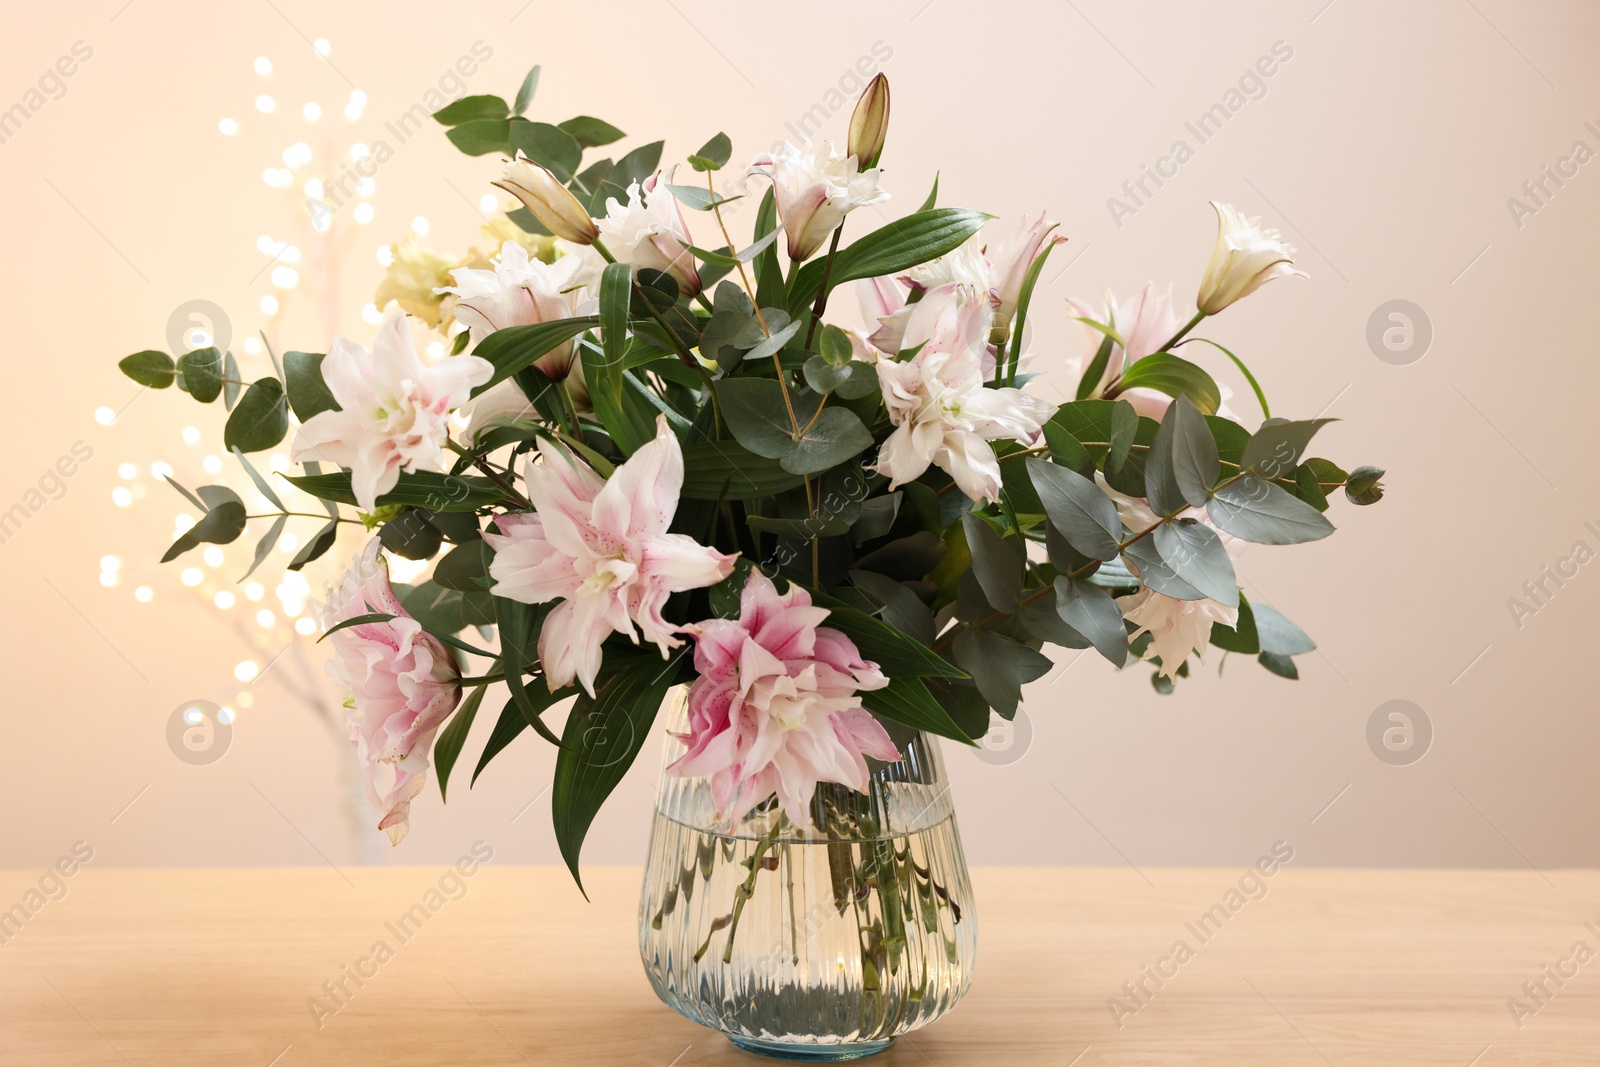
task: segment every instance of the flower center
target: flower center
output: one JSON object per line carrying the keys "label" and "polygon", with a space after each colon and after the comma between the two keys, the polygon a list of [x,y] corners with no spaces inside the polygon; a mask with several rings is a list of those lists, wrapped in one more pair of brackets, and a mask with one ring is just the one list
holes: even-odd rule
{"label": "flower center", "polygon": [[579,592],[586,595],[596,595],[608,593],[618,587],[628,585],[637,574],[637,566],[620,555],[598,560],[592,573],[582,582]]}

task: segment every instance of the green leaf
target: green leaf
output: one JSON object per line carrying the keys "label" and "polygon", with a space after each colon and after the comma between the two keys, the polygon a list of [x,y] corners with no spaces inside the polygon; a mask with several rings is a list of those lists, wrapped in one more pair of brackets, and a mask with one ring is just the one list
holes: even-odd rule
{"label": "green leaf", "polygon": [[1208,509],[1211,522],[1220,529],[1244,540],[1264,544],[1293,544],[1322,539],[1333,532],[1333,525],[1314,508],[1258,474],[1247,474],[1239,480],[1225,483],[1217,489]]}
{"label": "green leaf", "polygon": [[695,153],[688,157],[688,162],[698,171],[705,172],[718,170],[727,163],[731,155],[731,141],[725,133],[719,132]]}
{"label": "green leaf", "polygon": [[1299,462],[1312,437],[1325,425],[1336,420],[1330,417],[1310,420],[1296,421],[1273,419],[1264,422],[1245,447],[1240,462],[1242,468],[1256,471],[1270,478],[1286,477]]}
{"label": "green leaf", "polygon": [[1009,613],[1016,610],[1023,580],[1024,554],[1014,538],[1002,538],[990,523],[968,510],[961,515],[961,522],[972,556],[972,570],[989,604],[995,611]]}
{"label": "green leaf", "polygon": [[[503,496],[502,491],[485,480],[418,470],[412,473],[401,473],[394,489],[378,497],[376,503],[380,507],[394,504],[415,506],[443,512],[471,511],[499,502]],[[287,480],[309,494],[323,499],[354,506],[357,502],[352,489],[349,471],[339,471],[333,473],[297,476],[285,476]]]}
{"label": "green leaf", "polygon": [[948,738],[969,745],[975,744],[967,732],[960,727],[945,708],[934,697],[920,678],[892,678],[887,687],[860,693],[862,707],[881,717],[925,732]]}
{"label": "green leaf", "polygon": [[592,116],[580,115],[559,124],[559,128],[574,138],[581,147],[585,149],[611,144],[625,136],[624,132],[612,125]]}
{"label": "green leaf", "polygon": [[849,531],[849,524],[841,517],[834,515],[825,515],[814,518],[785,518],[751,515],[746,518],[746,523],[751,529],[780,536],[806,540],[832,536],[841,536]]}
{"label": "green leaf", "polygon": [[473,390],[473,397],[480,395],[506,378],[531,365],[534,361],[585,331],[601,324],[597,316],[580,316],[543,323],[510,327],[493,332],[478,344],[473,354],[490,361],[496,370],[489,381]]}
{"label": "green leaf", "polygon": [[1220,390],[1213,378],[1202,368],[1168,352],[1158,352],[1136,361],[1123,373],[1116,386],[1119,393],[1134,388],[1151,389],[1173,397],[1186,396],[1203,414],[1215,414],[1221,402]]}
{"label": "green leaf", "polygon": [[283,356],[286,389],[289,402],[296,417],[304,423],[323,411],[341,409],[324,380],[321,369],[325,354],[294,351],[286,351]]}
{"label": "green leaf", "polygon": [[1226,651],[1255,655],[1260,652],[1259,637],[1250,601],[1241,594],[1238,610],[1237,626],[1229,627],[1219,622],[1213,624],[1210,634],[1210,643]]}
{"label": "green leaf", "polygon": [[907,585],[886,575],[866,570],[854,570],[850,572],[851,583],[882,607],[875,613],[893,628],[926,645],[931,645],[936,636],[934,617],[931,611]]}
{"label": "green leaf", "polygon": [[446,126],[457,126],[470,122],[482,120],[505,120],[509,114],[509,109],[503,98],[492,95],[471,95],[452,102],[433,114],[435,120]]}
{"label": "green leaf", "polygon": [[476,540],[459,545],[440,559],[434,568],[432,580],[442,587],[467,592],[479,592],[484,590],[489,577],[487,566],[490,551],[484,541]]}
{"label": "green leaf", "polygon": [[536,64],[527,73],[518,90],[513,107],[513,112],[518,115],[522,115],[531,103],[539,82],[541,67]]}
{"label": "green leaf", "polygon": [[1045,675],[1053,666],[1052,661],[1042,653],[990,631],[964,627],[956,633],[952,647],[956,662],[971,674],[980,692],[995,711],[1008,720],[1014,718],[1023,685]]}
{"label": "green leaf", "polygon": [[758,455],[735,440],[697,442],[683,446],[685,479],[681,495],[685,498],[713,501],[763,499],[803,484],[803,476],[786,471],[776,459]]}
{"label": "green leaf", "polygon": [[270,552],[276,545],[289,517],[285,514],[277,517],[266,534],[258,541],[250,568],[237,580],[242,581],[250,576],[267,557]]}
{"label": "green leaf", "polygon": [[838,386],[851,379],[852,371],[849,365],[839,366],[828,363],[822,355],[816,355],[807,359],[802,369],[806,383],[812,390],[821,395],[831,394]]}
{"label": "green leaf", "polygon": [[1103,338],[1094,356],[1080,377],[1076,392],[1076,399],[1081,401],[1090,398],[1103,381],[1110,356],[1116,343],[1112,336],[1108,333]]}
{"label": "green leaf", "polygon": [[433,750],[433,760],[436,770],[442,800],[447,798],[447,786],[449,777],[467,738],[479,707],[487,690],[487,685],[480,685],[470,693],[437,737]]}
{"label": "green leaf", "polygon": [[436,555],[442,545],[442,532],[425,519],[425,511],[415,508],[407,508],[399,515],[382,525],[379,530],[379,539],[385,548],[404,558],[414,560],[427,560]]}
{"label": "green leaf", "polygon": [[824,361],[833,366],[844,366],[852,362],[854,349],[845,331],[835,325],[829,324],[823,327],[820,340],[819,351]]}
{"label": "green leaf", "polygon": [[268,482],[249,461],[243,452],[233,448],[233,452],[249,476],[263,496],[275,507],[281,511],[287,512],[288,510]]}
{"label": "green leaf", "polygon": [[[491,761],[524,731],[528,729],[529,724],[514,698],[504,705],[474,770],[469,787],[474,786],[478,778]],[[564,695],[571,696],[573,691],[567,690]]]}
{"label": "green leaf", "polygon": [[193,398],[203,403],[210,403],[221,394],[223,382],[223,357],[215,347],[204,347],[187,352],[177,360],[177,366],[183,377],[184,386]]}
{"label": "green leaf", "polygon": [[1264,418],[1271,419],[1271,412],[1263,390],[1252,373],[1242,360],[1231,351],[1214,341],[1199,337],[1193,337],[1188,341],[1195,341],[1211,345],[1222,352],[1233,362],[1244,377],[1252,389],[1262,410]]}
{"label": "green leaf", "polygon": [[223,396],[225,409],[231,411],[238,398],[240,391],[240,372],[234,357],[228,351],[224,356],[223,385]]}
{"label": "green leaf", "polygon": [[272,448],[282,441],[289,428],[288,408],[282,384],[277,378],[265,377],[254,382],[230,414],[224,428],[224,444],[230,451],[257,452]]}
{"label": "green leaf", "polygon": [[[708,189],[676,184],[667,184],[666,187],[681,204],[695,211],[707,211],[743,198],[742,194],[728,197],[715,195]],[[691,250],[699,257],[710,262],[725,261],[725,265],[732,267],[741,261],[731,256],[715,256],[705,251],[691,246]]]}
{"label": "green leaf", "polygon": [[208,510],[195,525],[178,537],[160,561],[167,562],[202,543],[227,544],[237,539],[247,526],[246,510],[235,492],[223,486],[202,486],[198,493]]}
{"label": "green leaf", "polygon": [[512,154],[519,150],[530,159],[547,168],[563,183],[570,181],[580,165],[583,149],[574,136],[561,128],[547,123],[516,119],[509,123],[507,142]]}
{"label": "green leaf", "polygon": [[1175,453],[1179,436],[1176,430],[1175,401],[1169,407],[1165,419],[1158,428],[1151,446],[1145,458],[1144,483],[1144,495],[1151,510],[1160,516],[1169,517],[1186,509],[1189,505],[1177,481]]}
{"label": "green leaf", "polygon": [[1033,293],[1045,263],[1058,241],[1047,238],[1042,249],[1034,259],[1025,273],[1017,298],[1014,324],[1001,324],[1012,327],[1008,372],[1008,381],[1014,380]]}
{"label": "green leaf", "polygon": [[804,430],[796,439],[781,383],[771,378],[744,377],[720,380],[716,385],[729,428],[738,442],[756,454],[779,461],[784,470],[800,475],[826,470],[862,452],[873,444],[872,434],[854,413],[838,405],[817,411],[821,398],[813,393],[790,393],[790,402],[794,407],[794,418]]}
{"label": "green leaf", "polygon": [[1057,608],[1058,597],[1053,587],[1046,596],[1024,603],[1016,617],[1024,629],[1038,639],[1072,649],[1085,649],[1091,647],[1090,641],[1062,619]]}
{"label": "green leaf", "polygon": [[553,745],[561,743],[542,719],[542,713],[560,699],[574,692],[569,686],[552,695],[548,685],[528,686],[523,676],[525,667],[536,662],[537,637],[544,615],[536,606],[493,595],[492,602],[500,637],[501,660],[507,686],[526,723]]}
{"label": "green leaf", "polygon": [[946,660],[931,649],[873,615],[853,607],[835,597],[811,589],[810,594],[814,604],[829,609],[830,615],[823,625],[839,630],[856,644],[864,659],[877,663],[888,677],[941,677],[966,678],[966,673]]}
{"label": "green leaf", "polygon": [[[785,301],[785,281],[782,269],[779,264],[776,245],[772,244],[754,259],[756,282],[756,302],[761,308],[774,307]],[[757,241],[779,231],[774,191],[769,186],[760,202],[754,224],[753,237]]]}
{"label": "green leaf", "polygon": [[780,329],[775,329],[775,324],[769,319],[767,327],[776,331],[762,339],[745,353],[745,360],[755,360],[766,359],[782,351],[784,347],[799,331],[803,321],[797,319],[789,322]]}
{"label": "green leaf", "polygon": [[330,521],[309,541],[299,551],[288,566],[287,570],[298,571],[307,564],[321,557],[333,546],[337,537],[339,523],[336,519]]}
{"label": "green leaf", "polygon": [[1162,434],[1170,434],[1170,458],[1172,473],[1183,499],[1193,506],[1204,506],[1208,499],[1210,490],[1220,477],[1220,463],[1217,445],[1205,419],[1186,397],[1178,397],[1169,407],[1151,454],[1161,448]]}
{"label": "green leaf", "polygon": [[1124,552],[1126,569],[1132,574],[1137,574],[1139,582],[1155,591],[1179,600],[1197,600],[1205,597],[1200,591],[1179,577],[1174,569],[1162,557],[1154,542],[1153,535],[1128,544]]}
{"label": "green leaf", "polygon": [[1088,581],[1061,576],[1056,579],[1057,610],[1064,622],[1089,640],[1097,651],[1115,666],[1122,667],[1126,661],[1128,647],[1127,632],[1121,612],[1107,592]]}
{"label": "green leaf", "polygon": [[[627,186],[636,181],[641,182],[652,175],[658,169],[664,143],[658,140],[635,149],[618,160],[609,181],[625,191]],[[625,192],[619,199],[626,203]]]}
{"label": "green leaf", "polygon": [[1299,676],[1297,667],[1292,658],[1283,655],[1264,651],[1257,657],[1259,663],[1272,673],[1289,680],[1298,680]]}
{"label": "green leaf", "polygon": [[[627,328],[629,305],[632,289],[631,267],[625,263],[606,264],[601,277],[599,289],[600,324],[602,331],[604,361],[592,368],[601,372],[601,377],[588,379],[592,388],[605,387],[615,393],[628,342]],[[585,374],[591,373],[590,361],[585,360]]]}
{"label": "green leaf", "polygon": [[[827,274],[828,290],[850,281],[896,274],[941,256],[955,249],[993,217],[983,213],[959,208],[936,208],[914,214],[873,231],[838,251]],[[827,262],[819,258],[807,264],[799,271],[787,302],[791,313],[797,315],[816,298]]]}
{"label": "green leaf", "polygon": [[919,209],[919,213],[927,212],[933,209],[936,204],[939,186],[939,172],[937,172],[934,181],[929,193],[922,204]]}
{"label": "green leaf", "polygon": [[1139,416],[1131,404],[1123,400],[1115,401],[1111,411],[1111,423],[1109,445],[1104,464],[1108,475],[1113,477],[1124,469],[1141,427]]}
{"label": "green leaf", "polygon": [[582,695],[568,716],[556,760],[552,792],[552,816],[558,847],[581,890],[579,859],[584,838],[598,810],[625,775],[651,731],[662,700],[676,679],[683,650],[666,664],[649,654],[626,658],[601,678],[594,699]]}
{"label": "green leaf", "polygon": [[144,350],[125,357],[118,364],[124,374],[139,384],[151,388],[162,389],[173,385],[177,374],[177,365],[167,353],[155,350]]}
{"label": "green leaf", "polygon": [[1066,467],[1030,457],[1027,461],[1027,470],[1051,523],[1075,549],[1090,558],[1104,561],[1117,558],[1123,527],[1113,502],[1095,483]]}
{"label": "green leaf", "polygon": [[1156,550],[1180,579],[1211,599],[1230,607],[1238,605],[1239,588],[1230,557],[1217,534],[1209,527],[1193,519],[1182,519],[1160,525],[1152,536]]}
{"label": "green leaf", "polygon": [[473,121],[454,126],[446,131],[446,136],[464,155],[479,156],[494,153],[511,154],[509,140],[511,123],[504,118]]}
{"label": "green leaf", "polygon": [[1261,649],[1265,652],[1285,656],[1297,655],[1314,651],[1317,647],[1314,641],[1280,612],[1267,603],[1252,605]]}

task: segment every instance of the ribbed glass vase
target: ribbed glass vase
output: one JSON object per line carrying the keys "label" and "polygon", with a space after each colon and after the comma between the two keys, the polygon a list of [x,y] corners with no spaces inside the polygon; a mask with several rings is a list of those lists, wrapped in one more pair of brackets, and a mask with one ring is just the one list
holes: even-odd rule
{"label": "ribbed glass vase", "polygon": [[[876,767],[868,794],[821,783],[811,806],[811,828],[796,827],[772,797],[736,821],[718,817],[707,778],[661,777],[640,906],[640,948],[645,968],[658,997],[684,1017],[724,1033],[745,1049],[783,1058],[819,1061],[851,1060],[886,1049],[895,1036],[926,1025],[949,1010],[970,986],[978,931],[970,884],[936,738],[914,734],[896,763]],[[681,693],[674,696],[667,719],[674,734],[687,728]],[[663,768],[681,755],[683,744],[668,736]]]}

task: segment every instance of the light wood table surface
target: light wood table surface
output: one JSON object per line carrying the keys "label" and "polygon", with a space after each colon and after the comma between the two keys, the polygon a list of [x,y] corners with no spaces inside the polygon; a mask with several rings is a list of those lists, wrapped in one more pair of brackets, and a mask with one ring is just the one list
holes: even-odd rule
{"label": "light wood table surface", "polygon": [[[428,898],[446,869],[83,870],[0,947],[0,1064],[255,1067],[560,1064],[659,1067],[763,1062],[672,1013],[655,999],[642,973],[634,936],[639,872],[612,868],[585,872],[594,902],[585,905],[562,870],[489,866],[463,881],[464,896]],[[1237,886],[1243,870],[1124,869],[976,869],[981,948],[973,990],[949,1016],[868,1062],[885,1065],[1273,1065],[1496,1067],[1600,1064],[1600,958],[1570,959],[1578,941],[1600,952],[1600,872],[1281,871],[1202,941],[1189,926]],[[309,1002],[383,940],[395,950],[337,1012],[317,1018]],[[1193,953],[1141,1007],[1122,988],[1167,957],[1179,940]],[[403,944],[388,925],[418,903],[442,903]],[[39,872],[0,872],[1,909],[37,881]],[[1540,1006],[1522,987],[1543,978],[1552,995]],[[1515,996],[1534,1010],[1515,1020],[1507,1002]],[[1118,995],[1127,1009],[1117,1026],[1107,1002]],[[1558,988],[1546,967],[1574,972]]]}

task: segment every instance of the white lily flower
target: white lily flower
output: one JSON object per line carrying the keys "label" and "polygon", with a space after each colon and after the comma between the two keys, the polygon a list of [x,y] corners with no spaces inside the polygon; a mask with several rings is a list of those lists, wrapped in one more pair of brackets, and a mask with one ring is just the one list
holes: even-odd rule
{"label": "white lily flower", "polygon": [[952,282],[928,292],[913,308],[905,329],[904,345],[921,350],[909,361],[882,360],[876,364],[886,410],[896,429],[882,446],[876,469],[892,478],[892,488],[921,476],[931,463],[946,471],[969,498],[981,501],[998,500],[1001,483],[1000,465],[989,442],[1000,438],[1032,443],[1055,408],[1015,388],[987,389],[983,376],[991,318],[987,294]]}
{"label": "white lily flower", "polygon": [[1211,201],[1218,216],[1218,235],[1212,256],[1202,279],[1196,303],[1200,311],[1207,315],[1214,315],[1275,278],[1293,276],[1307,277],[1305,272],[1294,269],[1295,248],[1283,240],[1278,230],[1260,228],[1260,218],[1248,218],[1228,204]]}
{"label": "white lily flower", "polygon": [[777,210],[787,238],[789,259],[796,262],[811,258],[853,209],[885,202],[891,195],[878,185],[879,169],[860,170],[856,156],[833,152],[827,143],[822,157],[786,142],[779,152],[757,156],[749,172],[763,174],[772,180]]}
{"label": "white lily flower", "polygon": [[376,499],[394,488],[402,471],[445,471],[442,447],[448,435],[449,412],[467,401],[473,388],[491,379],[495,367],[485,359],[469,355],[449,356],[428,367],[418,357],[405,316],[396,313],[383,324],[371,351],[345,338],[336,338],[320,366],[324,381],[341,408],[316,414],[298,429],[292,459],[332,462],[351,470],[352,489],[361,509],[370,512],[376,507]]}

